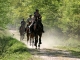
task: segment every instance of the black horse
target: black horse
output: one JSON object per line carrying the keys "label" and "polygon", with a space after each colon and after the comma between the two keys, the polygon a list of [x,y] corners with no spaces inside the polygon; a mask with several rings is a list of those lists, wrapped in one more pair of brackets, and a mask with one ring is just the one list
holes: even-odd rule
{"label": "black horse", "polygon": [[42,34],[42,30],[41,21],[39,20],[34,23],[34,28],[35,40],[35,45],[37,50],[37,45],[40,50],[40,44],[42,44],[41,40]]}

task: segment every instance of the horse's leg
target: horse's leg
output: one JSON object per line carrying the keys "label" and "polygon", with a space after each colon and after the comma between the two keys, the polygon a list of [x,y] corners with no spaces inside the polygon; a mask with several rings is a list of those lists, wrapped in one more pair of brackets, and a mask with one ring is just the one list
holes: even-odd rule
{"label": "horse's leg", "polygon": [[24,31],[22,34],[22,39],[23,41],[25,34],[24,36]]}
{"label": "horse's leg", "polygon": [[25,36],[25,33],[23,33],[23,40]]}
{"label": "horse's leg", "polygon": [[33,48],[34,42],[34,35],[35,34],[31,33],[31,37],[32,41],[31,39],[32,46]]}
{"label": "horse's leg", "polygon": [[34,37],[31,39],[33,39],[32,42],[32,48],[34,45]]}
{"label": "horse's leg", "polygon": [[30,47],[31,45],[31,39],[32,39],[30,34]]}
{"label": "horse's leg", "polygon": [[21,38],[21,34],[20,37],[20,42],[22,39]]}
{"label": "horse's leg", "polygon": [[33,48],[33,34],[31,32],[30,37],[30,46],[31,44]]}
{"label": "horse's leg", "polygon": [[22,33],[20,33],[20,42],[22,39]]}
{"label": "horse's leg", "polygon": [[42,44],[41,39],[42,34],[40,34],[39,37],[39,43],[38,46],[40,50],[40,44]]}
{"label": "horse's leg", "polygon": [[29,37],[29,33],[27,33],[27,43],[28,45]]}
{"label": "horse's leg", "polygon": [[34,45],[34,35],[32,33],[32,48]]}
{"label": "horse's leg", "polygon": [[37,49],[38,37],[37,35],[35,38],[35,43],[36,49]]}
{"label": "horse's leg", "polygon": [[24,39],[24,35],[22,35],[22,41]]}
{"label": "horse's leg", "polygon": [[39,42],[38,47],[40,50],[41,38],[42,37],[39,37]]}

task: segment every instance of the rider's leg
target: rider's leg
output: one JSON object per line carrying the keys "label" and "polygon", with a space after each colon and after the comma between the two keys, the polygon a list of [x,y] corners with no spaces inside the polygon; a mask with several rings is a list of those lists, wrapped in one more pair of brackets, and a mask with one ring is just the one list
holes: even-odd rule
{"label": "rider's leg", "polygon": [[42,28],[42,32],[44,32],[44,28],[42,23],[40,24]]}

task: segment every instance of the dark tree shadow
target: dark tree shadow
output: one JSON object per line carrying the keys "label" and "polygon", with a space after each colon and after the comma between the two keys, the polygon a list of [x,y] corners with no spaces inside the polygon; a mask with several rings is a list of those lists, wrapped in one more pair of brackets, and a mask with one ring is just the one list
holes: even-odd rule
{"label": "dark tree shadow", "polygon": [[[56,49],[41,49],[41,50],[36,50],[36,49],[29,49],[30,53],[33,55],[38,55],[38,56],[49,56],[49,57],[69,57],[69,58],[80,58],[80,52],[76,52],[76,51],[56,50]],[[74,54],[72,52],[74,52]],[[76,54],[76,55],[75,55]]]}

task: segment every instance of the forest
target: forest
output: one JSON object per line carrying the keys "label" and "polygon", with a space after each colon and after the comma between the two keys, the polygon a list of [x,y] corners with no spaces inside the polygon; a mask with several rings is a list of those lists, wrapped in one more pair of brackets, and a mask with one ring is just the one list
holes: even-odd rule
{"label": "forest", "polygon": [[[8,59],[13,60],[31,60],[29,59],[33,60],[33,59],[38,60],[34,58],[32,59],[32,56],[29,50],[29,48],[27,48],[25,44],[20,41],[19,41],[11,35],[10,35],[8,30],[11,28],[13,28],[14,30],[14,28],[18,30],[20,26],[20,23],[24,17],[25,22],[29,16],[30,15],[34,15],[34,13],[35,9],[39,9],[40,13],[42,17],[42,21],[44,28],[45,33],[44,35],[48,38],[45,38],[46,43],[47,42],[46,46],[47,45],[53,46],[51,45],[56,44],[57,46],[57,42],[60,42],[59,46],[56,47],[59,48],[59,52],[61,47],[61,49],[63,49],[68,50],[71,54],[72,56],[65,56],[69,58],[71,57],[71,59],[73,55],[74,58],[74,56],[80,58],[80,40],[79,42],[80,38],[80,0],[0,0],[0,60],[10,60]],[[56,55],[54,54],[58,52],[54,52],[53,56],[58,56]],[[58,41],[55,37],[54,39],[55,35],[58,39]],[[61,56],[65,57],[64,55]],[[54,48],[54,47],[55,46],[51,47]],[[47,43],[49,43],[50,41],[50,44]],[[51,52],[50,54],[52,54]],[[49,42],[48,41],[49,39]]]}
{"label": "forest", "polygon": [[78,39],[79,39],[80,35],[80,1],[78,0],[0,0],[0,9],[1,7],[0,12],[0,27],[5,28],[7,28],[5,27],[9,24],[13,24],[15,25],[16,23],[17,27],[19,23],[20,25],[20,21],[24,18],[25,20],[26,22],[26,20],[30,14],[34,15],[33,14],[35,10],[35,9],[39,9],[40,11],[41,16],[42,14],[42,21],[46,31],[46,29],[50,29],[54,30],[54,29],[58,31],[63,35],[66,35],[68,37],[74,37]]}

